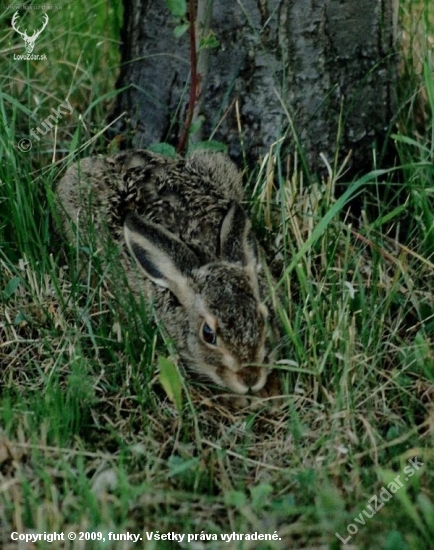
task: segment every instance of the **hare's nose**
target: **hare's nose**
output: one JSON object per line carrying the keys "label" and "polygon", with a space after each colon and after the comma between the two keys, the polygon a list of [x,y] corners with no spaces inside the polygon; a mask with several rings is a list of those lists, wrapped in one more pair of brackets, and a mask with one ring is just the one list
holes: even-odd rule
{"label": "hare's nose", "polygon": [[238,372],[238,376],[242,383],[248,387],[250,392],[260,391],[265,384],[267,376],[267,372],[264,368],[254,367],[247,367]]}

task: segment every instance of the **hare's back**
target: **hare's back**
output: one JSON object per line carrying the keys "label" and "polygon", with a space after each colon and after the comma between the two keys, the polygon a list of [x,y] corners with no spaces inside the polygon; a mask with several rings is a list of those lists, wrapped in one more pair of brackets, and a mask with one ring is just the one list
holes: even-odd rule
{"label": "hare's back", "polygon": [[[136,166],[129,169],[126,186],[124,193],[128,198],[124,206],[125,211],[133,210],[139,215],[165,228],[191,247],[205,262],[217,258],[219,246],[219,235],[222,223],[235,197],[228,196],[227,190],[224,185],[219,185],[220,181],[204,170],[200,170],[190,161],[179,160],[178,162],[168,165],[164,169],[156,168],[152,165]],[[119,219],[123,217],[121,212]]]}
{"label": "hare's back", "polygon": [[163,227],[181,239],[207,261],[214,259],[218,253],[221,224],[233,201],[240,202],[242,198],[241,176],[230,159],[222,153],[196,152],[186,159],[170,158],[141,149],[119,153],[109,157],[93,157],[80,160],[69,168],[60,182],[57,192],[63,211],[67,214],[64,225],[68,226],[68,218],[76,222],[81,217],[81,226],[86,226],[88,222],[107,227],[116,239],[121,238],[124,219],[129,211],[134,211],[145,218]]}

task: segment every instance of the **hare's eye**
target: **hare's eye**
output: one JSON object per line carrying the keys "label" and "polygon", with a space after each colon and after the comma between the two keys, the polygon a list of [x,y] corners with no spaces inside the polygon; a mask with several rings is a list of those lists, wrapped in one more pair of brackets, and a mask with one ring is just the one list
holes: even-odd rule
{"label": "hare's eye", "polygon": [[216,334],[206,322],[204,322],[202,326],[202,334],[204,341],[208,344],[212,345],[216,345],[216,341],[217,339]]}

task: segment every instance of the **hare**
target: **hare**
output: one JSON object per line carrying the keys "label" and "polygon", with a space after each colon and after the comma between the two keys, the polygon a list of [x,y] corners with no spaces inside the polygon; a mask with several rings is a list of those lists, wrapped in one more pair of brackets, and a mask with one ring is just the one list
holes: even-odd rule
{"label": "hare", "polygon": [[258,245],[245,212],[241,205],[243,194],[241,176],[230,159],[222,153],[196,152],[186,159],[166,157],[140,149],[101,158],[87,158],[71,166],[60,181],[57,193],[64,216],[65,229],[73,243],[74,230],[70,220],[83,230],[92,222],[102,239],[109,233],[122,248],[122,262],[133,292],[142,293],[153,302],[157,319],[161,321],[175,344],[185,366],[214,383],[239,394],[256,393],[264,387],[269,369],[265,364],[267,356],[267,308],[264,303],[264,283]]}

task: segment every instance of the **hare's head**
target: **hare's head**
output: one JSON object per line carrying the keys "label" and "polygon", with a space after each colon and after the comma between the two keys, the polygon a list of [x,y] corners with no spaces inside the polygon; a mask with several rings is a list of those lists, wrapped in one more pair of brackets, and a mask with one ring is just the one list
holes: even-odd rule
{"label": "hare's head", "polygon": [[132,213],[127,216],[124,227],[125,239],[131,253],[148,278],[158,285],[169,290],[176,298],[183,311],[182,326],[173,326],[173,318],[166,312],[159,312],[168,332],[179,341],[175,341],[188,366],[217,384],[241,394],[262,389],[267,379],[267,369],[260,366],[265,357],[266,323],[267,310],[260,300],[257,273],[259,266],[256,241],[250,231],[250,223],[240,205],[234,202],[224,219],[220,233],[220,253],[217,261],[203,265],[193,251],[177,237],[165,229]]}

